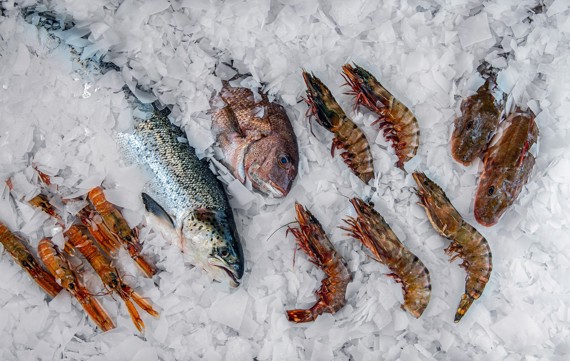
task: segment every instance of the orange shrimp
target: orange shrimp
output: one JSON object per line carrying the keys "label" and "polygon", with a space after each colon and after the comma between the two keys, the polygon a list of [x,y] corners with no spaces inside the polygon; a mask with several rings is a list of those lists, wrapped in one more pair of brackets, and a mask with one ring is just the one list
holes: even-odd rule
{"label": "orange shrimp", "polygon": [[57,246],[52,243],[50,239],[44,238],[39,242],[38,249],[39,255],[51,274],[55,277],[57,282],[64,288],[70,292],[79,302],[85,310],[87,314],[101,330],[106,331],[113,329],[115,325],[107,313],[100,304],[79,281],[76,275],[73,271],[69,262],[59,250]]}
{"label": "orange shrimp", "polygon": [[419,145],[419,140],[420,132],[417,120],[409,108],[399,101],[385,88],[380,83],[373,75],[358,65],[345,64],[343,67],[344,77],[347,85],[351,87],[353,91],[350,93],[355,95],[356,101],[355,107],[362,105],[380,116],[373,124],[379,123],[386,139],[391,141],[399,160],[396,164],[399,168],[403,168],[404,163],[410,160],[416,155]]}
{"label": "orange shrimp", "polygon": [[97,187],[88,192],[88,198],[98,214],[102,217],[102,222],[98,224],[100,231],[104,233],[109,239],[113,239],[117,242],[109,242],[109,247],[113,244],[122,244],[132,258],[140,269],[147,277],[151,277],[156,273],[156,269],[144,259],[141,254],[142,248],[134,231],[130,229],[129,225],[119,211],[106,199],[102,187]]}
{"label": "orange shrimp", "polygon": [[117,269],[111,265],[111,261],[104,256],[96,245],[90,239],[87,234],[87,229],[78,225],[72,225],[65,233],[69,243],[84,256],[99,276],[106,287],[119,295],[124,302],[134,324],[139,331],[144,332],[144,323],[135,307],[134,302],[145,311],[154,317],[160,316],[152,307],[152,305],[136,292],[122,280]]}
{"label": "orange shrimp", "polygon": [[389,276],[393,277],[397,282],[402,284],[403,288],[404,303],[401,307],[416,318],[420,317],[425,310],[429,302],[431,294],[431,285],[429,271],[419,258],[407,249],[400,241],[383,218],[372,206],[357,198],[352,198],[351,202],[357,213],[357,218],[350,217],[344,221],[349,226],[340,228],[350,232],[351,236],[361,241],[371,252],[377,261],[389,267],[392,272]]}
{"label": "orange shrimp", "polygon": [[373,160],[370,146],[363,132],[352,120],[348,118],[335,99],[328,88],[315,76],[304,71],[303,75],[307,88],[307,97],[306,101],[309,105],[309,109],[308,113],[315,117],[318,123],[334,134],[333,142],[330,154],[334,156],[335,149],[343,149],[341,156],[345,162],[349,167],[364,183],[368,183],[374,176]]}
{"label": "orange shrimp", "polygon": [[288,320],[294,322],[299,323],[313,321],[320,315],[325,312],[330,313],[334,313],[341,309],[346,303],[345,296],[347,285],[351,281],[351,277],[342,257],[337,253],[318,221],[309,211],[304,209],[302,205],[297,202],[295,206],[297,215],[297,219],[300,226],[299,228],[289,228],[295,237],[298,245],[310,258],[313,263],[322,269],[326,276],[326,278],[322,280],[320,289],[315,292],[319,300],[314,306],[307,310],[299,309],[287,311]]}
{"label": "orange shrimp", "polygon": [[11,255],[15,262],[21,266],[32,278],[49,296],[53,298],[61,291],[62,287],[58,284],[53,276],[42,267],[34,255],[29,250],[25,244],[25,241],[8,230],[6,226],[0,223],[0,242],[4,247],[5,250]]}
{"label": "orange shrimp", "polygon": [[423,207],[431,224],[439,234],[453,241],[445,251],[447,255],[451,256],[450,263],[457,258],[464,260],[460,267],[465,269],[467,274],[466,278],[465,291],[462,297],[455,316],[455,322],[459,322],[474,301],[480,297],[490,277],[492,269],[492,254],[487,240],[473,227],[465,221],[451,203],[441,188],[421,172],[414,172],[413,176],[418,188],[417,194],[421,201],[419,205]]}

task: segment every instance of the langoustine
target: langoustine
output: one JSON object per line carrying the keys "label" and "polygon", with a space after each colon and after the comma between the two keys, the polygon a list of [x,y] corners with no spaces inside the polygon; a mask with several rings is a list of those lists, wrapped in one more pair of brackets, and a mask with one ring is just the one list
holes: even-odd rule
{"label": "langoustine", "polygon": [[[104,234],[99,238],[106,241],[99,241],[104,244],[106,248],[110,248],[114,251],[119,250],[112,248],[122,244],[142,272],[148,277],[152,277],[156,272],[155,267],[145,260],[141,253],[142,251],[142,246],[139,242],[138,238],[117,208],[107,200],[101,187],[96,187],[89,191],[87,196],[96,212],[100,215],[102,221],[97,224],[98,233]],[[85,225],[92,227],[94,226],[88,222],[88,218],[81,212],[80,217]]]}
{"label": "langoustine", "polygon": [[284,107],[277,103],[270,101],[268,95],[262,92],[258,95],[248,88],[230,86],[229,81],[224,81],[220,93],[212,99],[212,130],[224,155],[223,162],[237,179],[244,184],[248,178],[254,188],[267,195],[275,197],[283,197],[288,194],[297,175],[299,159],[297,140],[291,124]]}
{"label": "langoustine", "polygon": [[43,238],[39,243],[38,248],[38,252],[43,262],[49,271],[55,278],[58,283],[77,299],[88,315],[101,330],[106,331],[113,329],[115,326],[112,320],[100,304],[79,281],[76,275],[73,271],[69,262],[52,241],[47,238]]}
{"label": "langoustine", "polygon": [[465,292],[462,297],[455,315],[455,322],[459,322],[474,301],[480,297],[490,277],[492,269],[492,254],[487,240],[473,227],[465,221],[451,203],[441,188],[423,173],[415,172],[413,177],[417,185],[417,193],[420,200],[419,205],[423,207],[433,228],[441,235],[452,241],[445,251],[447,255],[451,256],[450,263],[457,258],[462,258],[461,267],[466,270],[466,277]]}
{"label": "langoustine", "polygon": [[0,223],[0,243],[4,246],[4,250],[9,253],[16,263],[22,267],[32,278],[50,297],[54,298],[62,289],[53,276],[42,267],[35,257],[30,251],[25,244],[25,241],[13,233],[4,225]]}
{"label": "langoustine", "polygon": [[370,146],[362,130],[350,119],[346,115],[333,96],[328,88],[315,76],[304,71],[303,76],[307,89],[306,94],[307,96],[306,100],[309,106],[309,114],[315,117],[318,123],[334,134],[333,142],[330,154],[334,156],[335,149],[342,149],[341,157],[348,166],[364,183],[368,183],[374,176],[373,160]]}
{"label": "langoustine", "polygon": [[151,304],[124,282],[117,269],[113,267],[110,261],[89,238],[86,228],[77,225],[73,225],[64,233],[67,238],[66,248],[70,244],[82,254],[99,276],[107,289],[119,295],[125,304],[133,322],[138,330],[144,332],[144,323],[135,307],[133,301],[140,307],[149,314],[154,317],[159,317],[158,312],[154,310]]}
{"label": "langoustine", "polygon": [[475,195],[474,214],[477,221],[484,226],[491,226],[497,223],[500,218],[515,201],[528,180],[534,165],[537,152],[539,131],[534,119],[534,114],[529,110],[523,111],[518,108],[506,119],[510,123],[497,142],[488,149],[483,160],[484,168],[479,180],[478,188]]}
{"label": "langoustine", "polygon": [[350,217],[344,220],[348,227],[340,227],[349,232],[351,236],[361,241],[370,251],[377,261],[388,266],[392,273],[388,275],[392,277],[398,282],[402,284],[403,289],[404,303],[401,307],[416,318],[420,317],[425,310],[429,302],[431,294],[431,284],[429,271],[419,258],[407,249],[400,241],[381,215],[369,204],[358,198],[352,198],[351,202],[357,214],[356,218]]}
{"label": "langoustine", "polygon": [[362,105],[380,117],[372,124],[378,123],[383,131],[384,135],[387,140],[391,141],[399,161],[395,164],[400,168],[403,168],[404,164],[415,156],[418,150],[420,133],[419,126],[417,120],[409,108],[408,108],[391,94],[371,73],[357,65],[344,64],[343,69],[343,74],[347,85],[351,87],[356,102],[355,107]]}
{"label": "langoustine", "polygon": [[289,231],[295,236],[297,244],[309,257],[312,263],[316,265],[325,273],[326,277],[322,280],[320,289],[315,292],[318,299],[317,303],[309,309],[303,309],[287,310],[287,316],[289,321],[299,323],[313,321],[323,313],[334,313],[341,309],[346,303],[345,296],[347,285],[351,281],[351,277],[342,257],[337,253],[324,231],[318,220],[307,210],[301,204],[296,203],[297,220],[299,224],[299,228],[289,228]]}

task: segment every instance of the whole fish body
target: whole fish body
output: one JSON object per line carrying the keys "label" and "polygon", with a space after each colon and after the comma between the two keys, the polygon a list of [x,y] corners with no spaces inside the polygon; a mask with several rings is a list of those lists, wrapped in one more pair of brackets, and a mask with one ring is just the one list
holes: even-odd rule
{"label": "whole fish body", "polygon": [[[214,279],[221,281],[227,280],[232,286],[237,286],[244,272],[244,257],[232,212],[223,186],[209,168],[207,161],[198,159],[193,148],[189,144],[183,131],[171,123],[163,111],[158,110],[157,105],[142,104],[125,85],[123,89],[130,105],[136,110],[133,128],[129,131],[117,133],[114,136],[127,162],[137,165],[145,171],[150,181],[146,186],[142,198],[148,211],[156,215],[175,231],[183,251],[188,255],[194,264],[202,268],[212,275]],[[61,33],[67,30],[73,31],[73,22],[40,6],[22,9],[26,21],[38,27],[46,29],[51,38],[69,50],[71,58],[80,65],[78,71],[90,74],[94,72],[104,72],[118,69],[114,64],[101,62],[99,55],[84,60],[81,56],[82,48],[65,43]],[[87,39],[88,34],[81,38]]]}
{"label": "whole fish body", "polygon": [[278,198],[286,196],[290,190],[298,171],[299,154],[296,136],[284,108],[275,102],[270,102],[266,94],[262,93],[257,96],[251,89],[240,87],[233,87],[225,80],[223,86],[219,94],[212,99],[212,128],[218,144],[223,152],[224,158],[223,162],[237,179],[244,184],[247,178],[254,188],[267,195]]}
{"label": "whole fish body", "polygon": [[[146,185],[143,200],[148,211],[160,217],[179,234],[183,251],[191,257],[193,263],[205,269],[219,281],[229,277],[232,285],[237,286],[244,270],[243,252],[236,229],[232,211],[222,185],[209,168],[207,161],[198,159],[193,148],[186,142],[184,132],[170,122],[166,116],[152,107],[139,103],[139,110],[147,110],[148,119],[136,119],[133,132],[119,133],[115,135],[120,148],[128,161],[143,168],[151,178],[150,182]],[[130,99],[136,104],[136,100]]]}
{"label": "whole fish body", "polygon": [[534,120],[534,116],[530,110],[524,111],[517,109],[506,119],[510,123],[497,142],[488,149],[483,160],[484,168],[480,178],[475,198],[474,213],[476,219],[481,225],[490,226],[496,224],[505,211],[515,202],[523,187],[527,182],[535,162],[539,130]]}

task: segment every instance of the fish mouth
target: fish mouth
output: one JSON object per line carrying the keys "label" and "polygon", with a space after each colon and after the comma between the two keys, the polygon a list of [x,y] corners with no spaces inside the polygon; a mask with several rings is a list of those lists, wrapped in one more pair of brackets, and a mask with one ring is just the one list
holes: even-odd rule
{"label": "fish mouth", "polygon": [[240,284],[240,282],[234,272],[227,267],[221,265],[213,264],[212,265],[212,266],[222,270],[229,276],[230,285],[235,288],[236,286],[237,288]]}
{"label": "fish mouth", "polygon": [[260,164],[255,163],[248,169],[248,175],[253,184],[260,190],[270,196],[276,198],[280,198],[285,197],[288,193],[288,191],[269,179],[267,181],[260,178],[255,172],[260,169]]}

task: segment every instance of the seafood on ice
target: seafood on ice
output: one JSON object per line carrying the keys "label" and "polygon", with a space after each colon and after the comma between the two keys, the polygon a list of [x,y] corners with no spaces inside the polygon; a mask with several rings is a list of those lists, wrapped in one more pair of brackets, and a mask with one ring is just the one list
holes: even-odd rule
{"label": "seafood on ice", "polygon": [[73,250],[78,250],[89,263],[101,279],[104,285],[108,290],[118,294],[125,304],[133,322],[138,330],[144,332],[144,323],[135,307],[134,302],[142,309],[153,317],[159,317],[158,312],[154,310],[151,304],[124,282],[116,267],[113,266],[111,260],[105,256],[90,238],[89,233],[86,227],[77,225],[73,225],[64,233],[67,239],[66,248],[70,253],[74,253]]}
{"label": "seafood on ice", "polygon": [[77,299],[88,315],[99,328],[104,331],[108,331],[115,328],[115,324],[100,304],[92,295],[86,287],[79,281],[68,260],[65,256],[53,242],[46,237],[39,242],[38,251],[41,259],[49,271],[55,278],[58,284],[67,290],[71,295]]}
{"label": "seafood on ice", "polygon": [[489,77],[476,93],[463,100],[461,104],[461,115],[455,118],[454,125],[454,129],[451,138],[451,154],[456,161],[464,165],[469,165],[477,158],[482,156],[499,125],[501,110],[499,104],[493,94],[493,88],[496,86],[492,77]]}
{"label": "seafood on ice", "polygon": [[294,236],[299,247],[309,256],[310,260],[324,272],[326,276],[321,282],[321,286],[315,293],[318,299],[316,304],[309,309],[303,309],[287,310],[287,320],[297,323],[313,321],[323,313],[334,313],[341,309],[346,303],[345,297],[347,285],[352,279],[343,259],[337,252],[325,233],[319,221],[307,210],[301,204],[297,203],[295,205],[299,227],[293,227],[288,229]]}
{"label": "seafood on ice", "polygon": [[297,140],[291,124],[284,107],[275,102],[270,101],[266,93],[254,93],[250,88],[232,87],[228,81],[224,81],[223,86],[218,95],[212,98],[212,129],[224,156],[223,162],[237,179],[244,184],[248,179],[254,188],[263,193],[277,198],[287,196],[298,173],[299,154]]}
{"label": "seafood on ice", "polygon": [[455,315],[455,323],[460,321],[474,301],[480,297],[490,277],[492,269],[492,254],[487,240],[473,227],[465,221],[451,203],[443,190],[423,173],[414,171],[413,177],[417,185],[417,193],[420,200],[419,205],[424,209],[433,228],[442,236],[450,240],[450,244],[445,251],[447,255],[451,256],[450,262],[458,258],[462,259],[461,267],[466,270],[466,277],[465,292],[462,297]]}
{"label": "seafood on ice", "polygon": [[391,94],[372,74],[363,68],[357,65],[345,64],[343,67],[343,75],[346,81],[346,85],[350,86],[353,91],[349,92],[355,96],[355,107],[362,105],[380,117],[372,124],[379,124],[380,128],[383,132],[386,139],[391,141],[398,159],[396,164],[399,168],[403,168],[404,164],[415,156],[419,148],[420,131],[418,123],[416,118],[409,108],[408,108]]}
{"label": "seafood on ice", "polygon": [[23,239],[10,231],[5,225],[0,223],[0,242],[3,246],[5,251],[12,257],[17,264],[21,266],[40,287],[52,298],[53,298],[63,289],[53,276],[43,268],[28,247]]}
{"label": "seafood on ice", "polygon": [[333,143],[331,149],[331,155],[334,156],[335,149],[342,149],[341,157],[354,174],[360,178],[364,183],[368,183],[374,176],[373,159],[370,146],[363,132],[345,113],[337,102],[328,88],[315,76],[303,70],[303,77],[307,87],[306,96],[306,101],[309,106],[308,114],[315,117],[318,123],[326,129],[334,134]]}
{"label": "seafood on ice", "polygon": [[404,303],[401,307],[416,318],[420,317],[428,305],[431,295],[431,284],[429,271],[422,261],[405,247],[379,213],[374,209],[372,204],[367,203],[359,198],[352,198],[351,202],[358,216],[345,219],[346,226],[340,228],[349,231],[349,235],[362,242],[365,247],[369,249],[375,260],[387,266],[392,271],[389,275],[402,285],[403,290]]}
{"label": "seafood on ice", "polygon": [[491,226],[497,223],[501,217],[516,200],[524,186],[528,181],[533,168],[538,151],[538,142],[539,130],[531,110],[522,110],[518,108],[506,119],[509,124],[497,142],[485,152],[483,171],[480,177],[475,197],[474,212],[476,220],[484,226]]}

